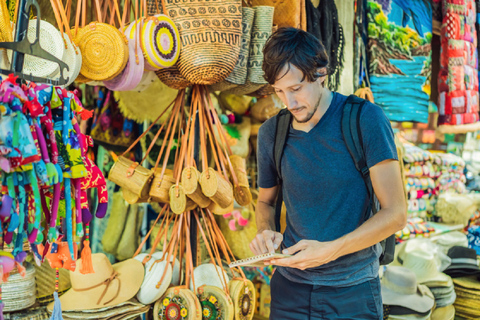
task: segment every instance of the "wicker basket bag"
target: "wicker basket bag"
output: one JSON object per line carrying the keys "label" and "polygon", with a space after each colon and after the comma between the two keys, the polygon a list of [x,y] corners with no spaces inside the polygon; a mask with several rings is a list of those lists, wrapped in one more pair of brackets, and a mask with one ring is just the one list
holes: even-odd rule
{"label": "wicker basket bag", "polygon": [[[82,53],[82,66],[80,72],[84,77],[93,80],[100,81],[113,79],[123,71],[128,61],[129,55],[128,41],[125,35],[115,27],[109,24],[103,23],[101,10],[98,0],[96,0],[97,17],[99,18],[99,22],[92,22],[81,29],[75,28],[74,32],[75,40]],[[77,9],[77,16],[79,14]]]}
{"label": "wicker basket bag", "polygon": [[[193,0],[181,3],[175,0],[165,0],[166,11],[160,8],[160,12],[165,12],[175,23],[180,33],[181,46],[180,57],[177,64],[180,72],[188,81],[194,84],[202,84],[209,85],[223,81],[233,70],[239,57],[242,32],[242,7],[241,0],[212,0],[207,2],[199,0]],[[149,0],[149,10],[155,10],[155,0]]]}

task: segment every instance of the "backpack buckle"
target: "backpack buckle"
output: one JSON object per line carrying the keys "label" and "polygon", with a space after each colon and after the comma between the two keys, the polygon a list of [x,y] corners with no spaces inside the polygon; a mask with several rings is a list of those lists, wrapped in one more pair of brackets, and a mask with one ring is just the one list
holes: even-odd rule
{"label": "backpack buckle", "polygon": [[365,178],[369,176],[369,170],[368,166],[365,166],[360,170],[363,177]]}

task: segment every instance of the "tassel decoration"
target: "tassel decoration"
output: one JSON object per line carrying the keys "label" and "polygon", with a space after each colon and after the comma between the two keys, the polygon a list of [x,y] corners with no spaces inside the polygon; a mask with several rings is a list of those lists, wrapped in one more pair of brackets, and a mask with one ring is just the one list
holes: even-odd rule
{"label": "tassel decoration", "polygon": [[55,288],[54,297],[54,306],[52,314],[50,320],[63,320],[61,305],[61,303],[58,296],[59,284],[59,270],[57,267],[56,270]]}
{"label": "tassel decoration", "polygon": [[89,274],[94,273],[93,264],[92,265],[91,249],[89,243],[89,224],[87,224],[86,227],[86,237],[83,243],[84,247],[81,253],[82,265],[80,272],[82,274]]}

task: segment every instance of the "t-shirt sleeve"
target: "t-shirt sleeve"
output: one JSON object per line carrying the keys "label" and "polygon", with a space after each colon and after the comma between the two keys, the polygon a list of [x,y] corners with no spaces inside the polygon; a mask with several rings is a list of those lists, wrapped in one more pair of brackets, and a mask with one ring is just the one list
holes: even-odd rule
{"label": "t-shirt sleeve", "polygon": [[368,168],[370,168],[385,160],[391,159],[398,160],[393,130],[389,121],[382,109],[376,105],[368,102],[363,106],[360,122],[363,145]]}
{"label": "t-shirt sleeve", "polygon": [[275,117],[266,121],[260,128],[258,133],[257,146],[257,154],[258,184],[260,188],[271,188],[278,185],[277,177],[277,173],[273,157],[275,128],[276,119]]}

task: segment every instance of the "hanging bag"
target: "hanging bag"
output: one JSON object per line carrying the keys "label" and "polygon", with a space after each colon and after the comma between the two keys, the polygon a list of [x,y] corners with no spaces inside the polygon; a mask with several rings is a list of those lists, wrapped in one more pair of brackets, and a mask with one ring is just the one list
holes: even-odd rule
{"label": "hanging bag", "polygon": [[[223,81],[233,70],[239,57],[242,32],[242,7],[241,0],[213,0],[208,3],[198,0],[180,3],[173,0],[163,0],[160,12],[164,12],[174,20],[180,34],[181,47],[180,52],[180,57],[177,64],[181,75],[192,84],[203,84],[208,85]],[[154,0],[148,0],[149,8],[154,12],[157,6]]]}
{"label": "hanging bag", "polygon": [[[81,29],[75,28],[75,41],[78,45],[82,54],[82,66],[80,72],[84,77],[93,80],[100,81],[112,79],[122,72],[126,65],[129,57],[128,41],[123,33],[113,26],[105,23],[103,23],[102,14],[100,7],[99,0],[95,0],[95,5],[98,22],[92,22]],[[114,0],[116,8],[119,4]],[[118,10],[117,11],[118,18],[120,21]],[[81,14],[78,9],[77,15]]]}
{"label": "hanging bag", "polygon": [[[118,159],[111,168],[108,179],[123,188],[124,188],[124,196],[127,195],[126,200],[130,203],[135,203],[141,200],[147,201],[149,197],[150,184],[153,178],[154,171],[145,168],[137,162],[134,162],[124,156],[132,150],[135,146],[151,129],[155,124],[170,108],[173,104],[173,101],[169,107],[164,110],[160,115],[145,131],[141,136],[137,138],[134,142]],[[145,160],[149,153],[147,152],[141,162]]]}

